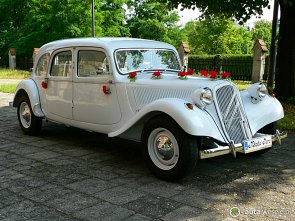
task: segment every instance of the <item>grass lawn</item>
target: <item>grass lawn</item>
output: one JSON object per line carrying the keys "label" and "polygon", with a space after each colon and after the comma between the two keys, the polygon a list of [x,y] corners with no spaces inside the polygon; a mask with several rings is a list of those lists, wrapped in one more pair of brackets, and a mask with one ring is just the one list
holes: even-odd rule
{"label": "grass lawn", "polygon": [[233,82],[237,85],[240,91],[245,90],[247,90],[250,85],[252,84],[251,81],[240,81],[234,80]]}
{"label": "grass lawn", "polygon": [[4,69],[0,69],[0,79],[22,79],[29,78],[31,76],[31,72],[22,70],[16,70]]}
{"label": "grass lawn", "polygon": [[11,93],[15,93],[17,85],[18,84],[2,84],[4,85],[0,85],[0,92]]}
{"label": "grass lawn", "polygon": [[282,103],[284,109],[285,115],[285,117],[281,120],[278,123],[278,127],[282,130],[291,131],[295,131],[295,106],[294,104]]}

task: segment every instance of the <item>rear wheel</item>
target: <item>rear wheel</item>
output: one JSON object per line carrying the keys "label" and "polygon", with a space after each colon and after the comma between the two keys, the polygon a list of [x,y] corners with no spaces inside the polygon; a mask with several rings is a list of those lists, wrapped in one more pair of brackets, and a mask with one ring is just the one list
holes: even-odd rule
{"label": "rear wheel", "polygon": [[18,120],[21,128],[24,133],[30,135],[36,135],[40,132],[42,124],[42,118],[35,116],[32,110],[29,98],[27,96],[23,96],[19,98],[19,100],[17,110]]}
{"label": "rear wheel", "polygon": [[179,179],[190,172],[195,166],[198,158],[198,148],[196,139],[184,132],[174,120],[164,116],[160,116],[155,118],[148,122],[143,131],[142,140],[144,144],[144,155],[148,166],[153,173],[158,177],[165,180],[170,180],[170,181]]}

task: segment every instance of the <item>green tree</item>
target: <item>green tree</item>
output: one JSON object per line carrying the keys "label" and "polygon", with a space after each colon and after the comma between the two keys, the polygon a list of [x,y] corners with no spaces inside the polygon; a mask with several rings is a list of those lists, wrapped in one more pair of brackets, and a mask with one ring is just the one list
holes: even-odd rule
{"label": "green tree", "polygon": [[125,37],[130,35],[128,27],[126,27],[125,16],[126,11],[123,7],[124,5],[128,3],[129,0],[103,0],[101,1],[96,1],[96,6],[95,4],[96,10],[95,16],[96,18],[96,35],[99,36]]}
{"label": "green tree", "polygon": [[269,50],[271,42],[272,24],[271,22],[264,20],[259,20],[261,21],[257,21],[254,23],[254,27],[252,31],[252,38],[253,40],[260,39],[264,40]]}
{"label": "green tree", "polygon": [[170,43],[177,47],[178,47],[180,43],[184,37],[184,33],[180,31],[180,26],[177,25],[177,23],[180,19],[176,11],[171,11],[165,3],[151,2],[144,0],[141,1],[130,1],[128,5],[130,13],[127,16],[127,26],[129,27],[130,31],[132,37],[163,41]]}
{"label": "green tree", "polygon": [[[61,2],[58,0],[0,0],[0,12],[1,16],[0,27],[0,56],[4,58],[7,57],[7,52],[9,47],[16,47],[18,55],[22,55],[31,56],[34,47],[39,47],[44,44],[51,41],[60,39],[80,37],[91,37],[91,1],[69,0]],[[96,1],[96,30],[97,36],[130,36],[129,30],[125,23],[125,10],[121,7],[129,0],[104,0],[100,1]]]}
{"label": "green tree", "polygon": [[[278,0],[280,6],[281,12],[278,41],[277,66],[276,86],[275,90],[277,95],[285,97],[295,97],[295,43],[294,39],[295,33],[295,4],[294,0]],[[209,15],[216,14],[228,17],[235,17],[241,22],[246,22],[254,14],[262,14],[262,8],[269,6],[269,0],[259,0],[253,1],[243,0],[239,1],[235,0],[216,0],[212,1],[202,0],[168,0],[169,3],[172,8],[177,8],[180,3],[185,8],[192,8],[196,7],[201,10],[205,14]],[[167,0],[160,0],[162,2],[167,2]]]}
{"label": "green tree", "polygon": [[18,55],[31,55],[34,47],[39,47],[45,43],[58,39],[90,36],[91,32],[91,16],[90,11],[91,3],[77,0],[64,1],[62,4],[57,0],[19,0],[15,1],[5,0],[0,0],[0,12],[3,18],[0,28],[1,51],[5,51],[6,55],[8,47],[16,47]]}
{"label": "green tree", "polygon": [[250,51],[251,45],[251,36],[247,29],[234,23],[233,19],[228,19],[220,18],[212,16],[206,16],[205,19],[197,21],[193,21],[186,24],[185,28],[185,32],[188,37],[188,41],[193,54],[246,54]]}

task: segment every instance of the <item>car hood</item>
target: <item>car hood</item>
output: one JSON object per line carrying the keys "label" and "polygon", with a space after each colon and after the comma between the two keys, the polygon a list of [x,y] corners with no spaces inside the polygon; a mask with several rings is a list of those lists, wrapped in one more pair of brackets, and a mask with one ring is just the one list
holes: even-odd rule
{"label": "car hood", "polygon": [[151,75],[149,76],[138,76],[136,82],[132,82],[126,77],[126,86],[128,94],[129,99],[136,109],[140,109],[147,104],[159,99],[166,98],[177,98],[182,99],[187,101],[191,101],[191,94],[196,90],[200,88],[210,88],[213,92],[217,86],[233,84],[233,83],[227,80],[212,80],[207,78],[193,77],[189,76],[187,80],[180,80],[177,75],[167,75],[166,77],[164,74],[162,79],[151,79]]}

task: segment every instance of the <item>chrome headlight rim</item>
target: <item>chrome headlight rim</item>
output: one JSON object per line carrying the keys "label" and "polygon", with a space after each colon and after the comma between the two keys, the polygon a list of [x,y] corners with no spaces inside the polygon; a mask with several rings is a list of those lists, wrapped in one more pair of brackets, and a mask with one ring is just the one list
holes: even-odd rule
{"label": "chrome headlight rim", "polygon": [[200,95],[200,100],[203,105],[204,106],[208,106],[213,103],[213,94],[211,89],[209,88],[203,88],[203,89]]}
{"label": "chrome headlight rim", "polygon": [[260,82],[259,82],[251,85],[247,90],[251,98],[252,102],[258,102],[262,100],[268,95],[268,91],[266,85],[264,83]]}
{"label": "chrome headlight rim", "polygon": [[191,94],[191,98],[194,104],[201,109],[207,109],[205,108],[214,102],[213,93],[211,89],[206,87],[199,87]]}
{"label": "chrome headlight rim", "polygon": [[263,99],[268,93],[268,91],[266,85],[262,83],[260,83],[257,90],[258,94],[259,97]]}

